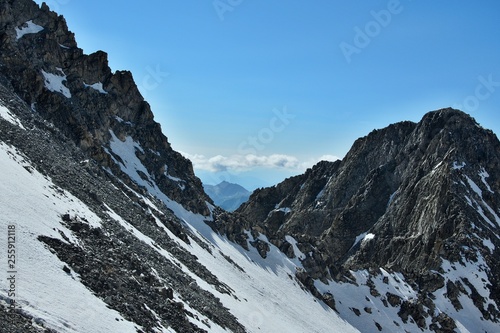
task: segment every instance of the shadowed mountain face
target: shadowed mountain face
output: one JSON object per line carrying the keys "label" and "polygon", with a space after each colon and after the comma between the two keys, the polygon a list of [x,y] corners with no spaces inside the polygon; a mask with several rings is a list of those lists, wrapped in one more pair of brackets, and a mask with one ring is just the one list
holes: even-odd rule
{"label": "shadowed mountain face", "polygon": [[[459,300],[469,297],[464,303],[473,301],[481,317],[497,322],[498,312],[500,271],[497,265],[500,223],[500,143],[491,131],[483,129],[469,116],[452,108],[427,113],[419,123],[403,122],[373,132],[363,138],[358,139],[342,161],[320,163],[302,175],[288,179],[274,187],[258,190],[236,211],[248,221],[247,226],[265,234],[270,242],[292,257],[296,256],[290,238],[296,242],[293,246],[300,250],[305,271],[300,274],[306,284],[313,279],[344,281],[353,281],[352,272],[367,270],[377,276],[379,269],[403,273],[416,292],[418,300],[430,309],[411,310],[413,318],[421,328],[429,328],[425,321],[434,316],[436,294],[444,288],[449,298],[455,285],[476,285],[471,290],[458,292],[453,299],[455,310],[465,307]],[[447,265],[475,267],[486,279],[475,284],[467,273],[457,279]],[[310,283],[313,290],[318,286]],[[418,322],[415,317],[424,318]]]}
{"label": "shadowed mountain face", "polygon": [[[148,170],[141,170],[134,177],[149,183],[155,182],[158,187],[173,199],[198,212],[208,214],[205,201],[211,201],[203,192],[201,181],[194,175],[191,162],[172,149],[159,124],[155,121],[149,105],[142,97],[134,81],[131,73],[127,71],[117,71],[113,74],[108,65],[107,54],[101,51],[86,56],[77,46],[73,33],[69,32],[64,18],[49,10],[45,4],[39,7],[32,1],[4,1],[0,4],[1,46],[0,60],[2,64],[2,74],[16,93],[34,110],[56,126],[59,130],[92,158],[115,173],[127,173],[124,167],[120,167],[120,157],[110,149],[112,142],[124,141],[129,144],[138,143],[143,149],[138,157]],[[147,172],[152,179],[146,177]]]}
{"label": "shadowed mountain face", "polygon": [[[500,241],[500,144],[494,133],[479,126],[474,119],[458,110],[444,109],[427,113],[419,123],[401,122],[375,131],[357,140],[343,161],[320,162],[312,168],[273,187],[256,190],[234,213],[213,206],[199,179],[194,175],[191,162],[173,150],[128,71],[111,72],[104,51],[85,56],[68,30],[64,18],[29,0],[7,0],[0,4],[0,227],[17,235],[16,282],[0,280],[0,319],[8,331],[23,332],[328,332],[499,332],[500,268],[498,264]],[[237,185],[226,183],[207,188],[216,203],[224,207],[215,197],[238,201],[247,194]]]}
{"label": "shadowed mountain face", "polygon": [[207,194],[214,202],[218,206],[226,210],[231,212],[237,209],[243,202],[247,201],[251,193],[243,187],[239,185],[224,181],[216,185],[209,185],[205,184],[203,185],[204,189]]}

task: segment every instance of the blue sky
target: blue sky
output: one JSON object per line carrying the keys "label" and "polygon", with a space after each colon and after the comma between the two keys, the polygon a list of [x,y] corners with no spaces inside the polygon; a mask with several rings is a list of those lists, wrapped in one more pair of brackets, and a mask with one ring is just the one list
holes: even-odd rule
{"label": "blue sky", "polygon": [[130,70],[173,147],[192,159],[196,172],[204,182],[214,184],[223,180],[236,181],[250,189],[276,183],[289,176],[301,173],[320,159],[342,158],[355,140],[373,130],[403,120],[419,121],[426,112],[448,106],[457,107],[470,114],[483,126],[500,134],[500,2],[400,0],[380,1],[286,0],[196,0],[106,1],[48,0],[49,6],[67,18],[69,29],[75,33],[78,44],[87,54],[101,49],[107,52],[112,70]]}

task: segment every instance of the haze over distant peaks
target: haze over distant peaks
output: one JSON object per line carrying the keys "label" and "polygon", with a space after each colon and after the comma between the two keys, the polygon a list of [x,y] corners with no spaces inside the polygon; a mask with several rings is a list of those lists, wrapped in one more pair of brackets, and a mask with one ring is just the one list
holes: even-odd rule
{"label": "haze over distant peaks", "polygon": [[203,186],[205,191],[214,202],[215,204],[228,211],[233,211],[237,209],[241,204],[248,200],[251,192],[247,190],[240,185],[232,183],[226,181],[222,181],[222,182],[216,185],[212,185],[204,184]]}

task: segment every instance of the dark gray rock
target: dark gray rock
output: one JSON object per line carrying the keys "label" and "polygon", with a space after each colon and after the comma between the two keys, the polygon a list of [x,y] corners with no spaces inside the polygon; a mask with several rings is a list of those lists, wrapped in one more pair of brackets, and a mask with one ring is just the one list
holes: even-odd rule
{"label": "dark gray rock", "polygon": [[[204,193],[201,182],[194,174],[191,162],[172,149],[159,124],[155,122],[150,106],[141,95],[129,71],[117,71],[113,74],[108,65],[107,54],[101,51],[86,56],[78,47],[73,34],[69,32],[64,18],[50,11],[45,4],[40,8],[31,0],[15,1],[3,1],[0,5],[0,71],[19,96],[29,105],[33,105],[44,118],[54,124],[65,136],[69,138],[90,157],[111,170],[122,178],[127,179],[113,158],[105,151],[111,139],[110,130],[120,139],[130,136],[141,145],[144,151],[140,158],[159,188],[172,199],[180,203],[193,212],[208,215],[209,211],[205,203],[212,200]],[[71,94],[70,98],[58,92],[53,92],[46,88],[43,72],[67,77],[63,83]],[[28,19],[44,28],[41,32],[34,34],[27,34],[17,40],[15,28],[21,27]],[[105,93],[101,93],[87,86],[101,82]]]}
{"label": "dark gray rock", "polygon": [[[494,257],[500,245],[497,235],[500,227],[496,222],[489,223],[477,212],[479,208],[489,221],[495,221],[500,211],[500,143],[494,133],[479,126],[473,118],[458,110],[444,109],[426,114],[419,123],[405,122],[394,124],[358,139],[342,161],[320,163],[302,175],[290,178],[275,186],[255,191],[247,202],[237,210],[248,229],[259,230],[267,236],[270,242],[292,257],[284,237],[290,235],[298,241],[298,245],[308,256],[302,262],[307,272],[312,278],[341,280],[352,271],[368,269],[376,275],[380,267],[392,272],[401,272],[420,294],[418,302],[401,301],[396,295],[387,295],[385,302],[390,306],[400,308],[400,316],[406,321],[410,317],[419,328],[426,328],[424,305],[430,308],[434,307],[432,293],[446,285],[450,302],[458,309],[462,308],[457,297],[465,292],[458,288],[465,282],[444,280],[441,269],[442,258],[453,262],[477,262],[479,253],[486,261],[490,295],[496,304],[500,304],[499,287],[500,268]],[[486,302],[471,285],[467,285],[472,292],[471,299],[485,317],[497,323],[500,314],[494,306],[485,307]],[[485,246],[482,239],[492,239],[494,251]],[[445,324],[448,318],[433,319],[443,321],[441,332],[454,325]],[[370,287],[371,296],[382,297],[377,289]],[[275,208],[290,207],[288,214],[282,214]],[[362,236],[369,233],[374,236],[370,239],[362,242]],[[484,170],[488,171],[487,186],[484,180]],[[481,189],[472,189],[471,181]],[[302,272],[300,281],[307,281]],[[495,214],[488,207],[496,208]]]}

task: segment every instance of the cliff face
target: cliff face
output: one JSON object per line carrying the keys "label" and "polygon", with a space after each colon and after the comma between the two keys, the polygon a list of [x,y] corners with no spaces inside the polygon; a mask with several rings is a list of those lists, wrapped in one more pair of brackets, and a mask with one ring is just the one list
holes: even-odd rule
{"label": "cliff face", "polygon": [[135,143],[140,151],[139,158],[148,171],[138,175],[143,181],[159,188],[171,198],[195,213],[209,214],[205,201],[212,202],[204,193],[201,183],[194,175],[191,162],[172,149],[159,124],[155,122],[149,105],[142,97],[129,71],[112,72],[108,65],[107,54],[101,51],[86,56],[78,47],[73,34],[68,29],[64,18],[53,12],[44,4],[40,8],[32,1],[3,1],[0,5],[0,74],[3,80],[33,109],[69,137],[91,157],[113,172],[119,174],[123,172],[132,178],[137,177],[135,172],[127,169],[126,163],[111,148],[114,142],[116,147],[122,142]]}
{"label": "cliff face", "polygon": [[[274,187],[259,190],[237,211],[251,229],[266,235],[270,242],[294,259],[297,255],[291,247],[296,246],[302,254],[301,261],[306,271],[298,275],[314,291],[319,284],[311,284],[312,279],[342,281],[351,280],[353,272],[368,270],[375,277],[381,269],[402,273],[417,291],[420,302],[435,310],[432,293],[451,285],[470,284],[464,275],[457,281],[444,267],[450,262],[459,265],[478,265],[478,270],[487,275],[487,282],[481,285],[482,291],[463,292],[471,297],[483,317],[494,321],[498,320],[499,289],[498,280],[500,272],[495,259],[498,255],[500,222],[500,143],[493,133],[480,127],[471,117],[457,110],[444,109],[426,114],[419,123],[403,122],[373,132],[363,138],[358,139],[342,161],[320,163],[302,175],[288,179]],[[412,314],[416,317],[433,317],[432,311],[423,311]],[[430,328],[423,320],[418,324],[422,328]],[[483,298],[474,300],[476,294],[481,294]],[[494,301],[489,306],[486,297]]]}

